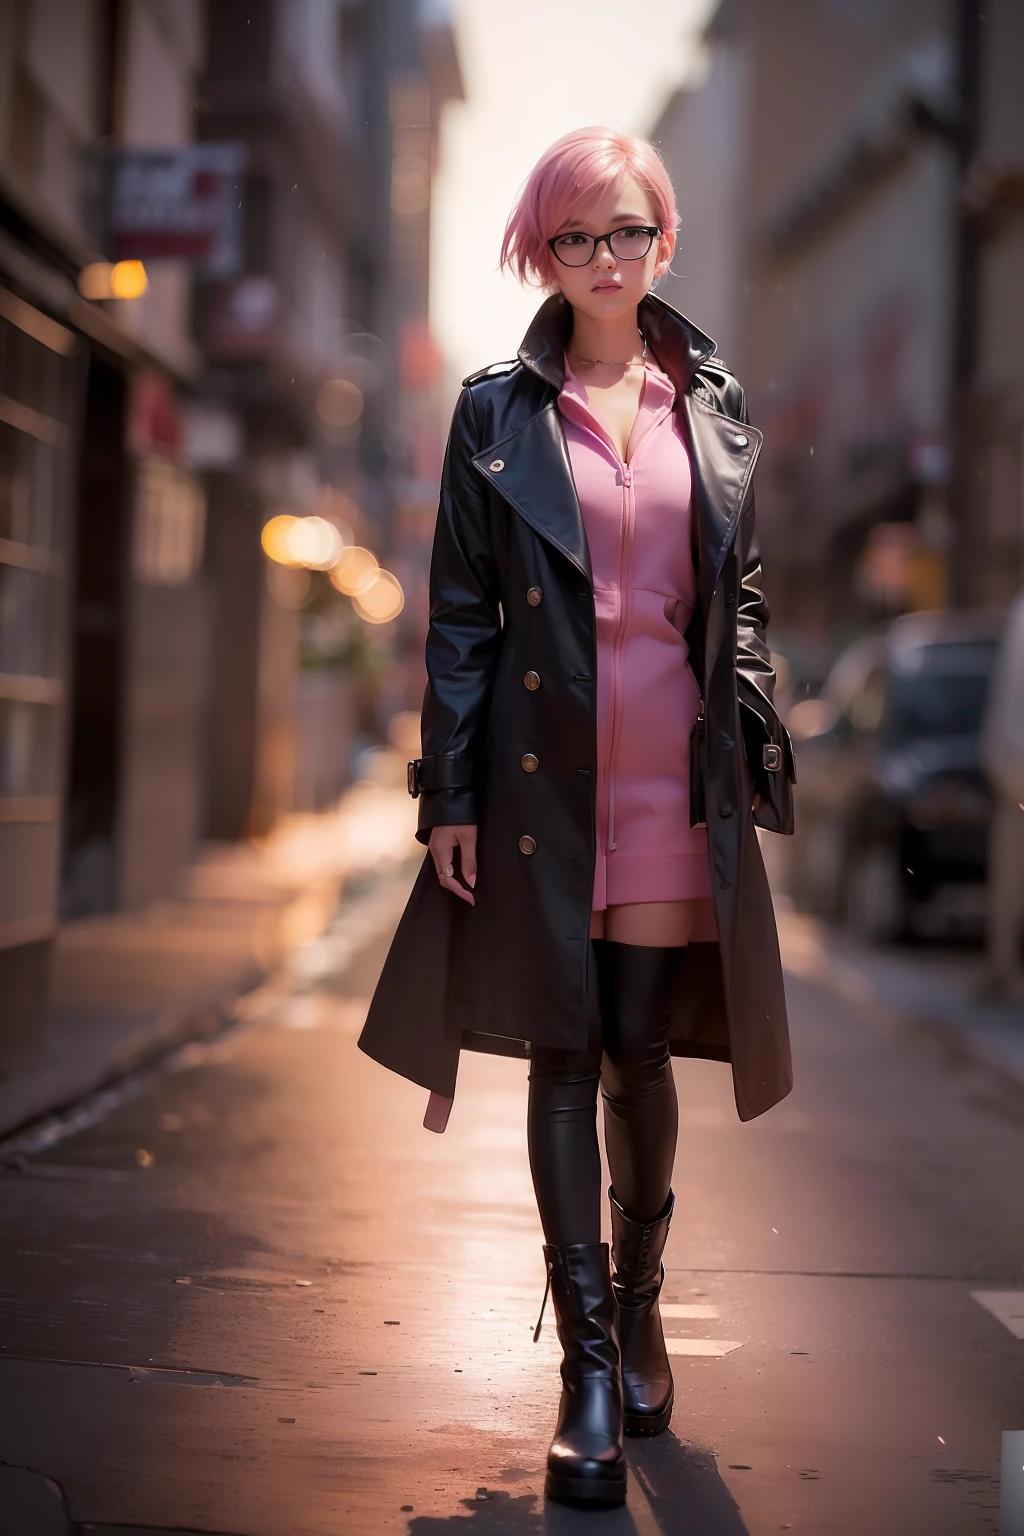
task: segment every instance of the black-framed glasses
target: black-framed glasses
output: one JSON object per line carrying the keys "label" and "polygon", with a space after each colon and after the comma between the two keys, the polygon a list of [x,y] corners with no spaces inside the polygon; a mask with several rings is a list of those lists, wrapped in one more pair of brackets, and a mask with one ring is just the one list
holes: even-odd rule
{"label": "black-framed glasses", "polygon": [[547,243],[559,261],[568,266],[581,267],[592,262],[600,242],[606,242],[615,260],[637,260],[646,257],[655,238],[661,234],[660,228],[655,226],[627,225],[595,237],[580,231],[572,231],[549,239]]}

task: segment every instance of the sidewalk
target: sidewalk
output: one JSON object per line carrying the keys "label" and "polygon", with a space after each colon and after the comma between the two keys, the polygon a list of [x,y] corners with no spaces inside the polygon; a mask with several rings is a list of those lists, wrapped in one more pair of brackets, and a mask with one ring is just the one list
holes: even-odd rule
{"label": "sidewalk", "polygon": [[848,1005],[880,1011],[893,1018],[943,1032],[955,1049],[980,1065],[1004,1075],[1024,1087],[1024,1008],[1019,1004],[983,1000],[979,995],[985,960],[980,951],[934,946],[873,948],[807,914],[795,910],[787,898],[776,894],[775,900],[784,967],[788,972],[826,987]]}
{"label": "sidewalk", "polygon": [[394,869],[422,852],[414,839],[415,810],[402,785],[364,780],[352,785],[331,812],[290,816],[263,842],[209,845],[185,875],[177,894],[136,913],[120,913],[67,924],[57,939],[50,1010],[36,1051],[5,1063],[0,1080],[0,1136],[8,1136],[34,1120],[76,1102],[185,1041],[217,1032],[235,1013],[240,996],[254,988],[293,952],[325,930],[348,886]]}

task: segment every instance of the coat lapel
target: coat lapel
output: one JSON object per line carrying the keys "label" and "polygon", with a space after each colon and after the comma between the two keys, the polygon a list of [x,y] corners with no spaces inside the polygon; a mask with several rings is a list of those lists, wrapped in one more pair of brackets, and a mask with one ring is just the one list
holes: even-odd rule
{"label": "coat lapel", "polygon": [[763,439],[759,430],[724,415],[687,393],[681,397],[681,410],[691,457],[699,593],[706,622],[715,588],[734,538],[743,505]]}
{"label": "coat lapel", "polygon": [[593,583],[588,543],[572,473],[564,431],[555,401],[550,401],[513,435],[492,445],[472,458],[476,468],[534,530],[554,545]]}
{"label": "coat lapel", "polygon": [[[714,341],[662,300],[649,293],[641,303],[638,319],[661,365],[675,385],[692,461],[695,546],[699,591],[705,616],[735,532],[762,440],[760,431],[715,411],[688,392],[696,369],[714,353]],[[553,394],[521,428],[473,456],[474,466],[536,532],[557,547],[592,584],[590,554],[557,401],[564,377],[564,347],[571,324],[571,310],[558,294],[548,299],[536,315],[517,354],[524,365],[546,382]]]}

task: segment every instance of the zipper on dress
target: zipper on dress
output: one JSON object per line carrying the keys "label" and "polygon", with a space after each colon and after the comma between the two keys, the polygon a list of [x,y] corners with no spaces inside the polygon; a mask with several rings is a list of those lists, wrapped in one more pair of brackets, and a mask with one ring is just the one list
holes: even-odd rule
{"label": "zipper on dress", "polygon": [[620,641],[626,629],[629,587],[628,578],[634,527],[633,469],[630,463],[620,462],[623,491],[623,533],[620,554],[620,605],[618,622],[613,640],[612,675],[612,718],[609,736],[609,757],[607,774],[609,807],[606,851],[614,851],[617,847],[615,836],[615,790],[614,767],[617,751],[621,706],[621,652]]}

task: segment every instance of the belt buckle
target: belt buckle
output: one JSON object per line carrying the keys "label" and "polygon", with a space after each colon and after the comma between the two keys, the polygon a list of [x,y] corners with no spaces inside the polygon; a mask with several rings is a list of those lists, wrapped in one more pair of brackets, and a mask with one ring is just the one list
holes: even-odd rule
{"label": "belt buckle", "polygon": [[417,781],[417,776],[418,760],[409,760],[407,764],[407,789],[410,796],[415,799],[419,797],[420,793],[420,787]]}
{"label": "belt buckle", "polygon": [[762,760],[764,768],[771,772],[778,772],[782,766],[782,752],[779,746],[772,744],[766,744],[763,748]]}

